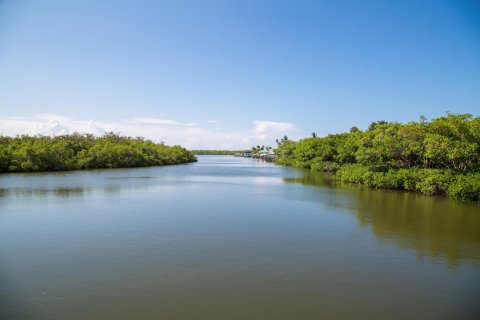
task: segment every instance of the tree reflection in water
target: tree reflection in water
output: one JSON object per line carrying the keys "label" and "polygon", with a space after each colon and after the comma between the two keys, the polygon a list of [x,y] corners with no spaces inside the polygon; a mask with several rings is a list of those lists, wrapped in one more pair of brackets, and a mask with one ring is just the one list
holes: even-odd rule
{"label": "tree reflection in water", "polygon": [[[321,173],[305,171],[302,176],[295,178],[287,178],[283,180],[288,183],[299,183],[306,185],[323,187],[322,193],[318,192],[313,193],[309,200],[319,201],[328,206],[342,207],[355,213],[358,221],[361,226],[371,227],[373,234],[381,241],[391,241],[403,248],[414,249],[420,257],[427,256],[433,259],[446,261],[450,266],[454,267],[461,263],[480,265],[480,204],[472,202],[458,202],[440,197],[426,196],[407,192],[384,190],[375,190],[343,184],[332,185],[331,176]],[[330,189],[328,193],[334,193],[335,197],[326,197],[321,194]]]}

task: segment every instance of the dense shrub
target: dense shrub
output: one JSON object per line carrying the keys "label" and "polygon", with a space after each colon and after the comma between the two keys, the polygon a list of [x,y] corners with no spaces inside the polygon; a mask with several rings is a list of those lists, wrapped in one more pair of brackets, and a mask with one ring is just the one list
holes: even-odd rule
{"label": "dense shrub", "polygon": [[341,166],[337,163],[328,161],[323,162],[321,161],[317,161],[319,162],[314,162],[309,165],[312,171],[334,172],[336,172],[340,167]]}
{"label": "dense shrub", "polygon": [[472,174],[462,175],[458,176],[454,182],[449,185],[448,191],[448,195],[453,198],[459,200],[473,200],[480,201],[480,173],[470,173]]}
{"label": "dense shrub", "polygon": [[336,172],[335,180],[377,188],[408,190],[431,195],[447,195],[453,198],[463,200],[478,200],[480,179],[478,172],[480,171],[480,118],[467,114],[449,114],[426,123],[424,117],[418,122],[412,122],[404,124],[381,121],[373,122],[365,132],[353,127],[350,132],[319,137],[315,135],[297,142],[286,139],[279,141],[277,151],[278,156],[277,163],[310,169],[316,171]]}
{"label": "dense shrub", "polygon": [[424,194],[435,195],[446,195],[450,184],[454,181],[454,176],[450,170],[432,169],[425,169],[420,176],[416,184],[416,189],[420,192]]}
{"label": "dense shrub", "polygon": [[110,133],[99,138],[92,135],[75,134],[52,137],[46,136],[38,136],[0,137],[0,172],[62,171],[67,170],[102,168],[137,167],[176,164],[197,161],[193,153],[179,146],[167,146],[162,143],[158,144],[142,138],[123,137],[116,134]]}

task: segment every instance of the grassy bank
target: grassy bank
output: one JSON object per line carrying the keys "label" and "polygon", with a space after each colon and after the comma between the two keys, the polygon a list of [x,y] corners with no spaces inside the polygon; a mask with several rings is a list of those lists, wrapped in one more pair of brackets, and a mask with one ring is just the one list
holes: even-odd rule
{"label": "grassy bank", "polygon": [[407,190],[432,195],[442,195],[461,200],[480,200],[480,118],[467,114],[449,114],[428,122],[423,117],[417,122],[402,123],[380,121],[372,123],[367,130],[362,131],[355,127],[351,128],[349,133],[333,134],[318,138],[314,133],[311,137],[298,141],[292,141],[285,137],[279,142],[276,152],[280,155],[276,163],[319,171],[335,172],[334,179],[338,181],[358,184],[369,187],[390,189]]}
{"label": "grassy bank", "polygon": [[114,168],[137,167],[171,165],[197,161],[193,153],[179,146],[167,146],[162,143],[158,144],[142,138],[125,137],[112,133],[99,137],[87,134],[75,134],[52,137],[46,136],[29,136],[25,135],[16,137],[0,136],[0,172],[23,172],[58,171],[103,168]]}

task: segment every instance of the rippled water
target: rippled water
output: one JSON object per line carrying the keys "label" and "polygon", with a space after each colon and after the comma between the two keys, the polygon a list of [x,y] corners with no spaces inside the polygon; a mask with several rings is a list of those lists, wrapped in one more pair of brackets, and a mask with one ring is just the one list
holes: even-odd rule
{"label": "rippled water", "polygon": [[400,192],[372,190],[330,184],[328,176],[241,158],[200,155],[198,163],[179,166],[40,174],[9,174],[0,176],[0,319],[345,319],[480,319],[480,206],[476,203],[459,203],[445,199]]}

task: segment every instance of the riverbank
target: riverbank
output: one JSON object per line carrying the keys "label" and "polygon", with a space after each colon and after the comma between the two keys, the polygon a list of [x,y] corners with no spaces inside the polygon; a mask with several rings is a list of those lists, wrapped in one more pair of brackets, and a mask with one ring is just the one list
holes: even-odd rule
{"label": "riverbank", "polygon": [[428,122],[422,117],[419,122],[400,123],[380,121],[372,123],[367,130],[362,131],[355,127],[351,128],[349,133],[333,134],[321,138],[314,135],[299,141],[291,141],[286,137],[279,142],[276,150],[279,155],[278,164],[334,173],[334,180],[362,185],[367,187],[413,191],[429,195],[443,195],[459,200],[480,201],[480,118],[467,114],[449,114]]}
{"label": "riverbank", "polygon": [[162,143],[155,143],[147,139],[126,137],[111,133],[98,137],[88,134],[76,134],[51,137],[47,136],[30,136],[26,135],[14,137],[0,137],[0,173],[9,172],[41,172],[109,168],[122,168],[156,166],[170,165],[188,163],[198,161],[193,153],[179,146],[168,146]]}

